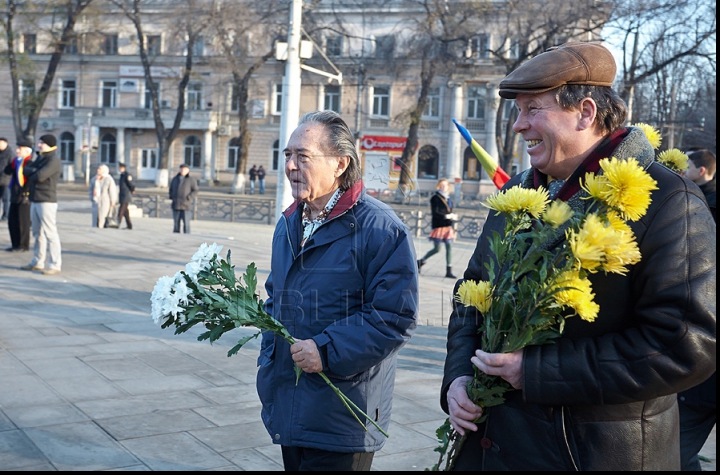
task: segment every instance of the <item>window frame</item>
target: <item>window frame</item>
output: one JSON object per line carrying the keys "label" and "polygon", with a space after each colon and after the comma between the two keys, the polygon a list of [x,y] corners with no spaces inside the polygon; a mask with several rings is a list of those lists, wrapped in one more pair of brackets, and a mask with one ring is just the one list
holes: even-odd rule
{"label": "window frame", "polygon": [[[373,86],[372,93],[372,116],[380,118],[389,118],[390,114],[390,102],[391,86]],[[387,92],[378,93],[378,89]]]}
{"label": "window frame", "polygon": [[[109,132],[102,135],[100,139],[99,156],[99,162],[102,164],[113,164],[117,163],[117,137]],[[106,139],[107,137],[111,137],[112,141]]]}
{"label": "window frame", "polygon": [[[113,109],[118,107],[118,102],[119,80],[101,80],[100,101],[100,107],[105,108],[109,108]],[[106,98],[109,99],[110,105],[106,105]],[[114,82],[114,86],[109,85]],[[107,93],[110,96],[106,96]]]}
{"label": "window frame", "polygon": [[[325,85],[323,93],[323,110],[331,110],[340,113],[341,109],[341,86],[337,85]],[[330,103],[331,107],[328,107],[328,103]],[[333,104],[336,107],[332,107]]]}
{"label": "window frame", "polygon": [[66,131],[61,133],[59,137],[59,143],[58,150],[61,161],[68,163],[74,163],[75,155],[75,136],[70,132]]}
{"label": "window frame", "polygon": [[[204,87],[203,83],[199,82],[188,83],[185,93],[186,105],[186,110],[203,110],[203,99]],[[191,101],[191,95],[194,97]],[[193,89],[193,87],[197,87],[197,89]]]}
{"label": "window frame", "polygon": [[428,102],[424,110],[423,110],[421,118],[424,119],[439,119],[441,110],[441,94],[440,87],[438,86],[436,87],[431,87],[427,97],[428,98]]}
{"label": "window frame", "polygon": [[114,56],[119,54],[119,50],[118,46],[119,42],[118,34],[104,34],[101,49],[103,55]]}
{"label": "window frame", "polygon": [[[77,89],[77,81],[74,79],[60,79],[60,100],[59,109],[72,109],[76,107]],[[71,88],[66,86],[67,82],[71,82],[74,84]]]}
{"label": "window frame", "polygon": [[[468,86],[466,104],[466,118],[472,120],[486,120],[487,98],[487,87],[484,85],[473,85]],[[471,91],[476,91],[483,92],[475,96],[471,95]],[[481,103],[483,107],[479,107]],[[473,112],[471,115],[471,109]]]}
{"label": "window frame", "polygon": [[23,33],[22,38],[23,52],[27,54],[37,54],[37,34],[33,33]]}
{"label": "window frame", "polygon": [[[202,140],[195,135],[188,135],[183,141],[183,162],[192,169],[198,169],[202,167]],[[197,140],[197,143],[188,143],[192,139]],[[194,164],[196,157],[198,164]]]}

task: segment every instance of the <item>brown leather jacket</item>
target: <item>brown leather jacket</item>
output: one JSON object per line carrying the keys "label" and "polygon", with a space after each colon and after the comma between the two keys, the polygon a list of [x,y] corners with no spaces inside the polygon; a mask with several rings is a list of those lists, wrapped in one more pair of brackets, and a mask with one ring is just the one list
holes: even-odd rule
{"label": "brown leather jacket", "polygon": [[[635,141],[633,154],[613,153],[620,158],[644,154],[648,172],[659,183],[647,213],[640,221],[631,224],[642,254],[642,260],[625,275],[596,273],[590,277],[601,312],[592,324],[577,318],[568,318],[564,335],[549,345],[525,347],[523,362],[523,390],[510,392],[506,404],[490,408],[488,420],[479,429],[486,439],[483,450],[482,470],[574,470],[678,470],[680,466],[676,393],[700,383],[715,371],[716,337],[716,228],[698,187],[653,160],[652,149],[644,146],[635,128],[624,141]],[[471,355],[479,345],[477,330],[480,317],[467,307],[458,306],[452,314],[448,331],[448,350],[440,403],[447,412],[446,396],[450,383],[459,376],[472,375]],[[463,278],[488,280],[484,264],[489,254],[488,238],[494,230],[503,232],[503,219],[490,214]],[[505,186],[530,186],[529,172],[515,177]]]}

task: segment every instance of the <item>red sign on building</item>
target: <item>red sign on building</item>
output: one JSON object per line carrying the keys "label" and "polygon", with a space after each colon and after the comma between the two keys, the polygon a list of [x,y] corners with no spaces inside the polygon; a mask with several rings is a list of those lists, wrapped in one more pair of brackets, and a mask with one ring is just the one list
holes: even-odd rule
{"label": "red sign on building", "polygon": [[369,136],[363,136],[361,143],[361,150],[372,151],[391,151],[402,152],[407,141],[407,137],[385,136]]}

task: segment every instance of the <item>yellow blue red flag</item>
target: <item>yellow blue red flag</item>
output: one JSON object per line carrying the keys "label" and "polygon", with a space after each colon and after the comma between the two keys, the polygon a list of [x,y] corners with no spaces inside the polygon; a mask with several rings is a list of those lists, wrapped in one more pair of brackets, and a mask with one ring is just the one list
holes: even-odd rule
{"label": "yellow blue red flag", "polygon": [[466,128],[461,125],[454,119],[451,119],[456,126],[461,134],[470,146],[474,154],[484,169],[499,190],[510,178],[508,174],[503,169],[499,167],[496,160],[487,153],[477,141],[474,140]]}

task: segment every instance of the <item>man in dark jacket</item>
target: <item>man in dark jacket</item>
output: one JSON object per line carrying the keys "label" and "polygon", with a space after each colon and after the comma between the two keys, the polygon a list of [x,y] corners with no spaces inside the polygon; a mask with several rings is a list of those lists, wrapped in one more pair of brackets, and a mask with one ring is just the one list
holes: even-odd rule
{"label": "man in dark jacket", "polygon": [[[589,275],[600,311],[594,322],[568,318],[562,336],[550,344],[531,346],[511,353],[491,354],[478,350],[482,314],[458,303],[450,319],[441,403],[456,430],[468,435],[456,461],[456,469],[509,470],[679,470],[680,462],[677,393],[706,380],[715,370],[716,327],[715,310],[716,287],[715,226],[699,189],[654,160],[654,151],[640,128],[624,127],[627,107],[611,87],[617,70],[612,54],[603,46],[586,43],[569,43],[540,54],[509,74],[498,86],[501,97],[514,99],[519,112],[513,129],[525,139],[532,167],[514,177],[503,187],[548,188],[551,199],[559,199],[580,212],[591,203],[579,180],[588,172],[600,172],[599,160],[613,156],[623,161],[633,156],[659,186],[643,219],[628,224],[635,234],[642,258],[626,275],[597,273]],[[485,373],[501,377],[517,390],[506,393],[506,403],[488,408],[487,419],[475,425],[484,410],[471,402],[465,387],[473,376],[473,366]],[[493,257],[489,237],[504,230],[504,216],[490,213],[463,279],[490,280],[486,266]]]}
{"label": "man in dark jacket", "polygon": [[[410,234],[390,207],[365,194],[354,136],[340,116],[330,110],[304,114],[285,148],[286,171],[295,201],[283,214],[273,235],[271,272],[266,283],[266,311],[285,325],[297,342],[292,345],[268,332],[264,333],[258,362],[257,387],[262,404],[262,419],[274,443],[281,444],[285,470],[370,470],[374,452],[382,448],[386,436],[361,416],[366,432],[334,392],[317,373],[322,371],[347,397],[386,431],[390,422],[397,352],[409,339],[416,326],[418,287],[414,248]],[[293,364],[303,371],[297,382]]]}
{"label": "man in dark jacket", "polygon": [[[685,471],[700,471],[701,467],[698,455],[716,423],[716,372],[711,377],[699,385],[678,394],[680,417],[681,469]],[[688,168],[683,175],[698,185],[703,192],[712,214],[713,221],[716,221],[716,156],[708,150],[703,149],[688,153]]]}
{"label": "man in dark jacket", "polygon": [[3,170],[3,175],[10,178],[10,206],[8,220],[8,225],[12,246],[5,250],[11,252],[25,252],[29,250],[31,220],[30,214],[29,183],[25,178],[24,169],[32,159],[32,141],[21,139],[17,141],[16,156]]}
{"label": "man in dark jacket", "polygon": [[[48,134],[40,137],[38,144],[39,156],[25,167],[24,173],[30,187],[30,204],[32,234],[35,239],[34,250],[34,256],[29,265],[20,268],[24,270],[42,271],[44,275],[52,275],[59,274],[61,270],[61,244],[56,224],[57,208],[57,199],[56,190],[61,171],[61,162],[55,153],[57,149],[55,136]],[[45,267],[46,251],[49,255],[48,266]]]}
{"label": "man in dark jacket", "polygon": [[180,222],[183,221],[183,233],[190,233],[190,225],[185,212],[192,209],[192,201],[198,191],[197,180],[189,175],[189,166],[182,163],[178,174],[173,179],[170,185],[169,192],[169,196],[172,201],[172,205],[174,224],[173,232],[180,233]]}
{"label": "man in dark jacket", "polygon": [[7,139],[3,137],[0,137],[0,207],[2,208],[2,212],[0,216],[0,220],[7,220],[8,218],[10,203],[10,192],[9,187],[11,176],[3,173],[6,167],[11,164],[13,157],[12,151],[8,145]]}
{"label": "man in dark jacket", "polygon": [[123,218],[125,218],[126,224],[126,229],[132,230],[132,223],[131,221],[128,207],[132,200],[132,194],[134,194],[135,188],[132,175],[127,172],[126,167],[124,163],[119,163],[118,166],[120,172],[119,183],[119,196],[118,227],[120,226]]}
{"label": "man in dark jacket", "polygon": [[253,165],[249,171],[250,193],[250,194],[254,194],[255,190],[255,186],[257,177],[257,166]]}

